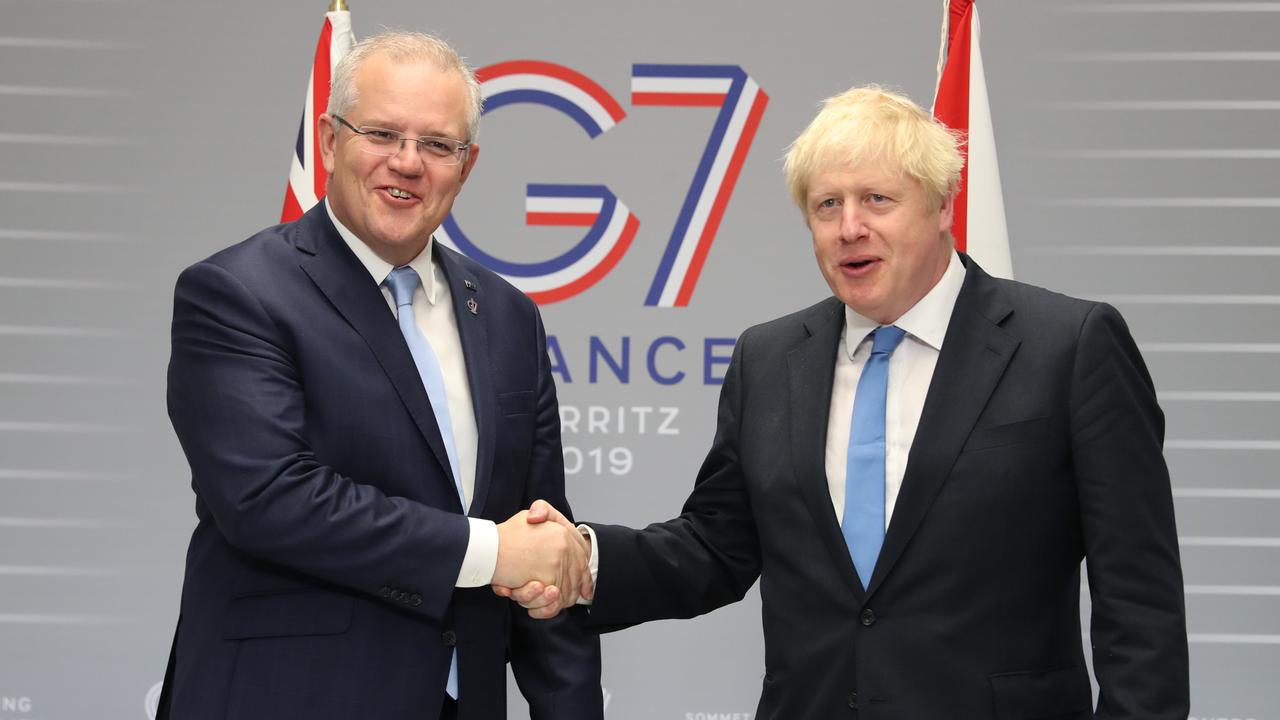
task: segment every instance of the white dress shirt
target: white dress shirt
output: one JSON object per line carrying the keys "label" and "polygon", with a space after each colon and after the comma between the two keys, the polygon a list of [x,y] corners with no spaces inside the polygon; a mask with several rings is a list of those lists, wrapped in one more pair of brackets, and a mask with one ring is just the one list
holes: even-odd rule
{"label": "white dress shirt", "polygon": [[[904,339],[889,358],[885,427],[885,522],[888,527],[903,480],[909,455],[946,331],[964,279],[965,269],[954,252],[943,277],[924,297],[892,324],[907,332]],[[843,523],[848,447],[853,407],[858,383],[871,351],[870,333],[881,325],[860,315],[845,306],[845,327],[838,346],[827,429],[825,464],[828,487],[837,520]]]}
{"label": "white dress shirt", "polygon": [[[443,376],[465,502],[464,509],[469,506],[474,490],[478,440],[478,433],[463,351],[448,285],[440,267],[432,260],[432,238],[423,251],[407,264],[421,277],[421,285],[414,291],[412,305],[417,328],[428,340],[439,362]],[[457,588],[488,585],[492,580],[497,561],[498,539],[496,524],[489,520],[468,517],[470,534],[467,548],[456,584]],[[391,290],[382,284],[394,266],[383,260],[336,218],[326,199],[325,206],[336,229],[379,287],[393,315],[398,313]]]}

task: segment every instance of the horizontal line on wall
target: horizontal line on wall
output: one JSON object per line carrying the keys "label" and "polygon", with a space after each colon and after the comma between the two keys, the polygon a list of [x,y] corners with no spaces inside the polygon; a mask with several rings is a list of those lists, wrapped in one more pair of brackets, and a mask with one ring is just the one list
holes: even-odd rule
{"label": "horizontal line on wall", "polygon": [[1185,585],[1185,592],[1189,595],[1238,596],[1280,596],[1280,586],[1238,586],[1216,585]]}
{"label": "horizontal line on wall", "polygon": [[120,242],[140,239],[136,236],[128,234],[91,231],[70,231],[3,228],[0,232],[0,240],[73,241],[97,241]]}
{"label": "horizontal line on wall", "polygon": [[1223,110],[1246,111],[1265,111],[1280,110],[1280,101],[1276,100],[1149,100],[1095,101],[1083,100],[1081,101],[1042,101],[1042,105],[1050,109],[1073,110],[1122,111],[1216,111]]}
{"label": "horizontal line on wall", "polygon": [[1157,392],[1158,400],[1165,401],[1214,402],[1280,402],[1280,392],[1272,391],[1168,391],[1164,392]]}
{"label": "horizontal line on wall", "polygon": [[17,421],[0,421],[0,432],[25,432],[58,434],[59,433],[71,434],[82,433],[123,433],[128,429],[123,426],[102,424],[78,423],[29,422]]}
{"label": "horizontal line on wall", "polygon": [[0,133],[0,143],[15,144],[47,145],[106,146],[134,144],[135,140],[120,138],[93,136],[19,133]]}
{"label": "horizontal line on wall", "polygon": [[1201,439],[1172,439],[1165,442],[1164,446],[1166,450],[1172,449],[1179,450],[1280,450],[1280,441],[1270,440],[1223,440]]}
{"label": "horizontal line on wall", "polygon": [[1095,256],[1165,256],[1172,257],[1183,256],[1206,257],[1280,257],[1280,246],[1184,246],[1180,245],[1150,246],[1118,245],[1098,246],[1063,245],[1031,248],[1026,248],[1026,252],[1034,254]]}
{"label": "horizontal line on wall", "polygon": [[1204,305],[1280,305],[1280,295],[1248,294],[1173,294],[1139,293],[1137,294],[1111,294],[1089,295],[1090,299],[1111,303],[1146,304],[1181,304]]}
{"label": "horizontal line on wall", "polygon": [[53,577],[109,577],[121,575],[119,571],[101,568],[68,567],[64,566],[0,565],[0,576],[30,576]]}
{"label": "horizontal line on wall", "polygon": [[1054,207],[1137,208],[1280,208],[1280,197],[1117,197],[1101,198],[1076,197],[1072,198],[1046,198],[1036,201],[1039,205]]}
{"label": "horizontal line on wall", "polygon": [[1183,353],[1232,354],[1263,354],[1280,353],[1280,343],[1239,343],[1217,342],[1151,342],[1138,344],[1143,353],[1168,353],[1179,354]]}
{"label": "horizontal line on wall", "polygon": [[137,192],[137,188],[126,186],[72,183],[37,182],[17,181],[0,181],[0,192],[39,192],[62,193],[97,194],[124,194]]}
{"label": "horizontal line on wall", "polygon": [[0,288],[51,289],[82,290],[122,290],[141,287],[135,283],[123,283],[114,281],[85,280],[61,278],[36,278],[0,277]]}
{"label": "horizontal line on wall", "polygon": [[1188,642],[1196,644],[1280,644],[1280,635],[1258,634],[1222,634],[1188,633]]}
{"label": "horizontal line on wall", "polygon": [[117,522],[96,519],[76,518],[1,517],[0,518],[0,528],[50,528],[73,529],[100,529],[119,528],[124,526]]}
{"label": "horizontal line on wall", "polygon": [[1280,489],[1258,488],[1179,488],[1175,487],[1172,491],[1174,497],[1226,499],[1280,499]]}
{"label": "horizontal line on wall", "polygon": [[133,379],[114,377],[18,373],[0,373],[0,383],[17,384],[89,385],[112,386],[139,385],[138,381]]}
{"label": "horizontal line on wall", "polygon": [[113,98],[124,97],[132,94],[118,89],[79,87],[48,86],[0,85],[0,95],[89,98]]}
{"label": "horizontal line on wall", "polygon": [[0,468],[0,480],[60,480],[83,481],[110,481],[122,479],[127,476],[120,473],[114,473],[98,471],[79,471],[17,468]]}
{"label": "horizontal line on wall", "polygon": [[1246,148],[1202,149],[1170,149],[1066,149],[1037,151],[1030,153],[1035,156],[1068,159],[1280,159],[1280,149]]}
{"label": "horizontal line on wall", "polygon": [[110,338],[136,337],[137,333],[120,329],[53,326],[34,326],[0,325],[0,335],[63,337]]}
{"label": "horizontal line on wall", "polygon": [[1272,2],[1175,2],[1149,3],[1117,2],[1115,3],[1098,3],[1062,4],[1053,6],[1056,11],[1066,13],[1222,13],[1245,12],[1280,12],[1280,3]]}
{"label": "horizontal line on wall", "polygon": [[1219,537],[1197,536],[1179,536],[1179,544],[1185,547],[1280,547],[1280,537]]}
{"label": "horizontal line on wall", "polygon": [[99,625],[116,624],[124,622],[123,618],[111,616],[77,615],[0,613],[0,624],[49,625]]}
{"label": "horizontal line on wall", "polygon": [[1280,52],[1268,51],[1161,51],[1155,52],[1131,51],[1119,52],[1077,52],[1052,55],[1046,58],[1052,61],[1071,62],[1271,62],[1280,61]]}
{"label": "horizontal line on wall", "polygon": [[112,50],[138,48],[137,44],[129,44],[111,41],[58,38],[8,37],[0,37],[0,48],[64,49],[73,50]]}

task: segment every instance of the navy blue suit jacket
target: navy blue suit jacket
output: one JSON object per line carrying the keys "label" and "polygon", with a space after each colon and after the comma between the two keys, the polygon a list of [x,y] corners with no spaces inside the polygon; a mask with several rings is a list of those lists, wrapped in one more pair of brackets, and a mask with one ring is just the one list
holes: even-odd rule
{"label": "navy blue suit jacket", "polygon": [[[567,618],[540,624],[487,588],[454,588],[469,536],[436,421],[412,357],[380,289],[335,230],[322,204],[296,222],[272,227],[185,270],[177,280],[168,383],[169,414],[191,467],[198,522],[190,544],[178,626],[160,714],[180,720],[207,718],[434,718],[441,706],[451,653],[458,648],[461,718],[504,718],[506,665],[509,660],[534,718],[601,718],[599,642]],[[435,243],[434,256],[449,282],[480,436],[471,516],[503,521],[539,497],[566,511],[557,403],[539,313],[528,298],[476,263]]]}
{"label": "navy blue suit jacket", "polygon": [[[1185,720],[1189,711],[1188,656],[1182,581],[1169,478],[1161,451],[1164,423],[1147,369],[1123,320],[1112,307],[989,276],[965,257],[967,270],[925,400],[901,488],[868,589],[862,589],[829,497],[824,457],[836,353],[844,322],[844,306],[836,297],[747,331],[738,342],[723,385],[716,436],[680,518],[639,530],[594,524],[601,564],[589,623],[604,631],[659,618],[690,617],[740,599],[759,577],[766,661],[757,718],[961,720]],[[1092,606],[1093,669],[1102,692],[1094,708],[1080,625],[1080,567],[1086,555]]]}

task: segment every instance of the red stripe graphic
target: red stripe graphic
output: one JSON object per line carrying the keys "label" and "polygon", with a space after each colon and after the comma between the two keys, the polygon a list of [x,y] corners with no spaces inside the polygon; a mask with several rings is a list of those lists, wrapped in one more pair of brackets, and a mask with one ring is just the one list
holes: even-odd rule
{"label": "red stripe graphic", "polygon": [[573,296],[592,286],[609,273],[627,251],[638,230],[639,222],[635,215],[630,213],[619,240],[607,256],[592,270],[580,278],[566,285],[547,291],[526,293],[536,304],[543,305],[559,301]]}
{"label": "red stripe graphic", "polygon": [[742,133],[735,147],[723,181],[711,208],[707,221],[690,261],[689,266],[674,303],[675,307],[686,307],[690,300],[728,203],[768,102],[768,95],[761,88],[757,93],[744,125]]}
{"label": "red stripe graphic", "polygon": [[639,105],[706,107],[721,107],[724,103],[726,93],[690,93],[668,92],[632,92],[632,105]]}
{"label": "red stripe graphic", "polygon": [[622,120],[626,115],[624,110],[602,87],[586,76],[565,66],[542,61],[528,60],[515,60],[490,65],[475,71],[479,82],[483,83],[496,78],[516,74],[529,74],[549,76],[571,84],[585,92],[606,109],[615,122]]}
{"label": "red stripe graphic", "polygon": [[593,225],[598,217],[598,213],[548,212],[526,212],[526,225],[551,226],[584,226],[589,227]]}

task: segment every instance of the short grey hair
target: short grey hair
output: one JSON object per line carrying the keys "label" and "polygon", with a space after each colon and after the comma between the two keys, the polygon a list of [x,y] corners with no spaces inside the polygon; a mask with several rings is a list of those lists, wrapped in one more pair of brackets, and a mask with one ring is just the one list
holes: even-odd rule
{"label": "short grey hair", "polygon": [[357,42],[336,65],[332,73],[331,90],[327,111],[329,115],[345,115],[359,99],[355,81],[356,72],[364,61],[376,55],[385,55],[396,62],[423,61],[430,62],[442,71],[455,73],[463,79],[468,95],[467,142],[475,142],[478,137],[483,101],[479,84],[475,74],[453,47],[438,37],[424,33],[407,31],[385,31]]}

